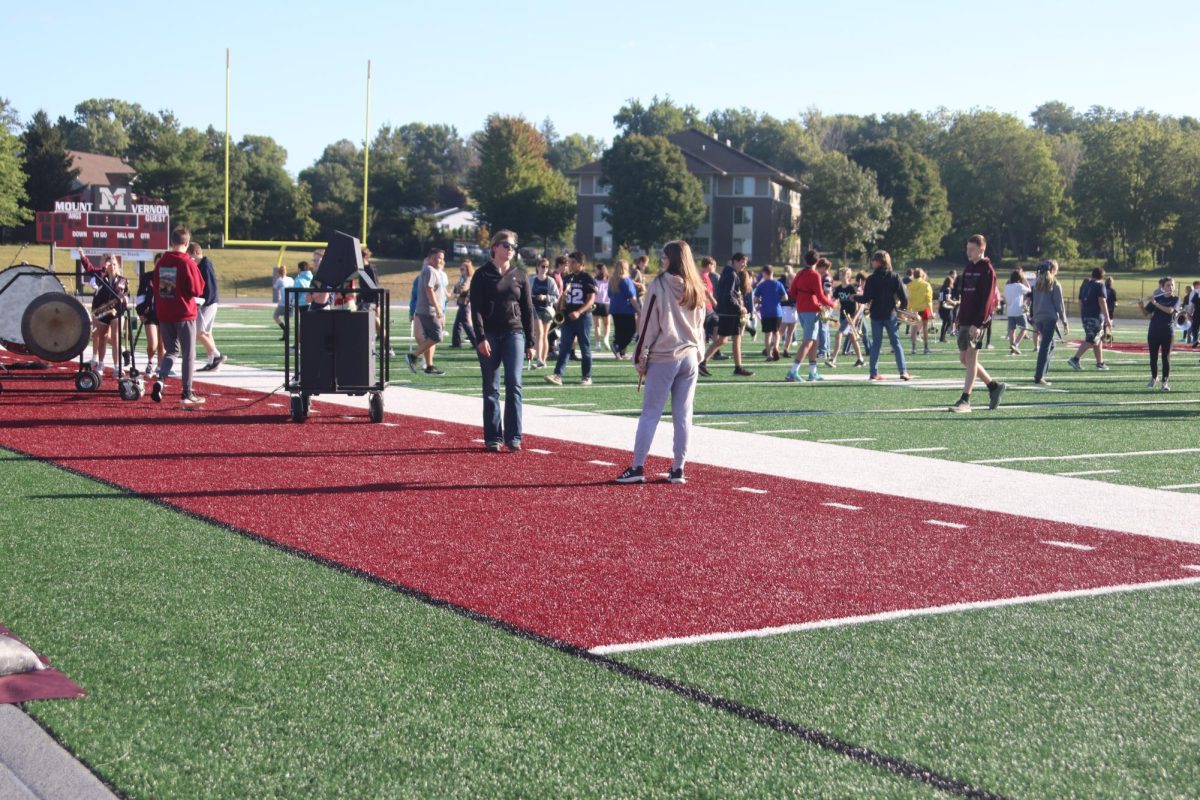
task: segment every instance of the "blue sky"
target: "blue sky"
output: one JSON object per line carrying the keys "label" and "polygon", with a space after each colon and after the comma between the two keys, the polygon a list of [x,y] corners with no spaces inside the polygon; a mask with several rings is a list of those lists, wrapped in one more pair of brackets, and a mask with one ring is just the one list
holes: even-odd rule
{"label": "blue sky", "polygon": [[579,132],[612,139],[612,116],[629,97],[668,96],[703,110],[742,106],[787,118],[813,106],[829,114],[988,107],[1025,116],[1042,102],[1056,98],[1080,109],[1096,105],[1200,116],[1200,70],[1195,57],[1200,4],[1156,1],[1013,0],[1005,3],[923,2],[652,2],[444,2],[224,2],[149,5],[116,1],[72,5],[68,12],[49,4],[5,3],[6,52],[0,70],[0,91],[26,120],[41,107],[55,119],[89,97],[118,97],[154,110],[172,109],[186,125],[224,127],[225,47],[233,50],[232,134],[269,134],[287,148],[293,174],[313,162],[328,142],[363,139],[367,58],[373,62],[371,128],[414,121],[450,123],[468,135],[492,112],[523,115],[536,123],[549,116],[561,133]]}

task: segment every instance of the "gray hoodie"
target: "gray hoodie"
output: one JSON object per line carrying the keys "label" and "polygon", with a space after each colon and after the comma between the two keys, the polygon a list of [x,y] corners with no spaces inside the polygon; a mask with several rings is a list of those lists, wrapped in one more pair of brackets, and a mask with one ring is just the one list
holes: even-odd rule
{"label": "gray hoodie", "polygon": [[1061,285],[1056,281],[1049,291],[1040,291],[1035,287],[1031,294],[1031,317],[1035,323],[1042,322],[1060,321],[1066,323],[1066,315]]}
{"label": "gray hoodie", "polygon": [[634,359],[635,363],[656,363],[682,360],[693,350],[699,353],[704,343],[703,323],[706,313],[703,301],[697,309],[684,309],[681,305],[684,289],[683,277],[664,272],[650,284],[643,302],[643,312],[637,349]]}

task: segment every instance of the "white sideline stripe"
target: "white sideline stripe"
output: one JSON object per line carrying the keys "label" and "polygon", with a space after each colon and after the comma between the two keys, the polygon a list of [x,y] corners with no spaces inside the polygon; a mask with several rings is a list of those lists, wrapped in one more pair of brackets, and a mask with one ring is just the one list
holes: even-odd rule
{"label": "white sideline stripe", "polygon": [[758,433],[766,433],[770,434],[787,433],[807,433],[811,431],[808,429],[777,429],[773,430],[766,430],[756,432]]}
{"label": "white sideline stripe", "polygon": [[968,525],[933,519],[925,520],[927,525],[928,524],[956,529],[966,529]]}
{"label": "white sideline stripe", "polygon": [[[946,504],[945,486],[955,486],[953,502],[961,507],[1200,545],[1200,531],[1193,523],[1200,515],[1200,493],[1170,491],[984,465],[819,443],[807,438],[769,435],[697,425],[690,436],[688,459],[691,463],[751,471],[761,476],[812,482],[812,463],[844,477],[843,486],[849,491],[903,495],[910,499]],[[630,454],[638,425],[638,417],[531,405],[524,408],[523,431],[529,435]],[[384,393],[385,411],[442,425],[462,425],[479,436],[482,407],[482,396],[460,396],[413,387],[389,386]],[[271,394],[282,382],[282,372],[232,363],[215,375],[205,373],[204,386],[219,390]],[[343,395],[321,395],[312,414],[340,407],[367,411],[368,398]],[[649,450],[652,457],[673,457],[671,423],[664,419]],[[924,480],[898,487],[897,476],[920,473]],[[627,401],[638,401],[632,385],[628,387]],[[1162,517],[1164,503],[1179,512]]]}
{"label": "white sideline stripe", "polygon": [[905,448],[892,450],[893,453],[910,453],[937,452],[945,451],[949,448],[943,447],[918,447],[916,448]]}
{"label": "white sideline stripe", "polygon": [[1200,571],[1200,565],[1188,564],[1183,566],[1184,569],[1195,571]]}
{"label": "white sideline stripe", "polygon": [[386,422],[384,422],[380,423],[384,426],[389,427],[398,427],[398,423]]}
{"label": "white sideline stripe", "polygon": [[430,435],[434,435],[441,436],[446,434],[441,431],[433,430],[426,430],[423,432]]}
{"label": "white sideline stripe", "polygon": [[1200,448],[1180,448],[1176,449],[1099,453],[1052,456],[1040,456],[1010,457],[990,459],[974,460],[968,463],[979,464],[996,464],[1051,461],[1084,460],[1099,458],[1109,458],[1193,453],[1200,452]]}
{"label": "white sideline stripe", "polygon": [[543,449],[533,448],[529,448],[528,452],[545,455],[549,455],[553,452],[548,450]]}
{"label": "white sideline stripe", "polygon": [[577,403],[573,404],[554,404],[559,408],[589,408],[596,407],[596,403]]}
{"label": "white sideline stripe", "polygon": [[1172,490],[1183,489],[1200,488],[1200,483],[1192,483],[1190,484],[1185,484],[1167,485],[1158,487],[1163,490]]}
{"label": "white sideline stripe", "polygon": [[1070,549],[1085,551],[1092,551],[1096,549],[1096,547],[1082,544],[1057,540],[1042,540],[1043,544]]}
{"label": "white sideline stripe", "polygon": [[768,490],[749,487],[735,487],[734,491],[737,491],[749,493],[762,495],[763,494],[767,494]]}
{"label": "white sideline stripe", "polygon": [[862,507],[846,504],[834,502],[826,502],[821,504],[825,506],[850,511],[858,511],[862,510]]}
{"label": "white sideline stripe", "polygon": [[1100,470],[1090,470],[1071,472],[1059,472],[1054,474],[1059,476],[1070,477],[1076,477],[1092,475],[1109,474],[1116,474],[1121,472],[1117,469],[1102,469]]}
{"label": "white sideline stripe", "polygon": [[480,439],[476,438],[478,439],[472,439],[473,444],[474,443],[484,444],[486,443],[484,439]]}
{"label": "white sideline stripe", "polygon": [[696,423],[694,424],[706,427],[725,426],[731,426],[746,425],[750,423],[743,421],[723,421],[709,422],[705,421]]}
{"label": "white sideline stripe", "polygon": [[282,407],[286,407],[285,404],[279,403],[268,403],[267,405],[271,407],[282,408]]}
{"label": "white sideline stripe", "polygon": [[866,442],[875,441],[875,438],[869,437],[858,437],[856,438],[846,438],[824,439],[817,440],[820,442],[825,443],[841,443]]}
{"label": "white sideline stripe", "polygon": [[1123,584],[1090,589],[1071,590],[982,601],[960,603],[931,607],[899,610],[859,616],[838,618],[751,630],[715,633],[591,647],[590,652],[597,655],[604,655],[677,646],[755,638],[762,638],[800,632],[919,617],[1089,597],[1121,593],[1196,585],[1200,582],[1200,576],[1135,584]]}
{"label": "white sideline stripe", "polygon": [[594,465],[608,467],[614,467],[617,465],[611,462],[600,460],[591,460],[587,463]]}

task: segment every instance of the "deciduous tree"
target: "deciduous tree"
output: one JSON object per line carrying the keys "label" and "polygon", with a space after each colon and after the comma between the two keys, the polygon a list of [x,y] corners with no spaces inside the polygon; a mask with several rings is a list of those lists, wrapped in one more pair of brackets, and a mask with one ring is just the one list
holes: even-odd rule
{"label": "deciduous tree", "polygon": [[648,136],[629,134],[618,138],[602,158],[603,181],[611,187],[603,217],[612,224],[614,244],[638,245],[645,249],[675,239],[690,236],[707,214],[701,182],[689,172],[682,152],[664,136]]}

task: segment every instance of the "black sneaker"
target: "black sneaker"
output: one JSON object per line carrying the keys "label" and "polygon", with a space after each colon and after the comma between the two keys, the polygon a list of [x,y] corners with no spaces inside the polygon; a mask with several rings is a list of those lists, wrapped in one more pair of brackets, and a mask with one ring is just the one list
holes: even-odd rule
{"label": "black sneaker", "polygon": [[644,483],[645,479],[644,471],[643,467],[629,467],[615,479],[615,482],[621,484]]}
{"label": "black sneaker", "polygon": [[518,440],[514,440],[507,443],[506,445],[510,451],[515,452],[519,452],[521,449],[521,442]]}
{"label": "black sneaker", "polygon": [[668,477],[668,481],[673,484],[686,484],[687,482],[683,468],[676,468],[671,470]]}
{"label": "black sneaker", "polygon": [[151,399],[157,403],[161,403],[163,398],[163,385],[162,381],[155,381],[151,390]]}
{"label": "black sneaker", "polygon": [[705,362],[700,362],[698,365],[698,370],[699,374],[705,377],[711,377],[711,373],[708,369]]}
{"label": "black sneaker", "polygon": [[1007,388],[1007,384],[998,382],[994,388],[988,388],[989,400],[989,410],[995,410],[999,405],[1002,397]]}
{"label": "black sneaker", "polygon": [[208,365],[209,369],[212,371],[217,371],[223,363],[224,364],[227,360],[227,355],[221,354]]}
{"label": "black sneaker", "polygon": [[501,452],[501,442],[497,441],[492,442],[487,442],[485,445],[486,449],[492,452]]}
{"label": "black sneaker", "polygon": [[726,360],[730,357],[723,352],[719,351],[711,357],[711,360]]}
{"label": "black sneaker", "polygon": [[439,376],[447,374],[434,366],[430,365],[424,369],[424,373],[428,375]]}
{"label": "black sneaker", "polygon": [[215,367],[213,362],[208,362],[204,365],[196,369],[197,372],[205,372],[212,371]]}
{"label": "black sneaker", "polygon": [[411,353],[406,353],[405,358],[407,365],[409,369],[412,373],[416,374],[417,370],[416,363],[417,365],[417,360],[416,356]]}
{"label": "black sneaker", "polygon": [[734,376],[747,377],[754,375],[753,371],[748,370],[741,367],[736,367],[733,371]]}

